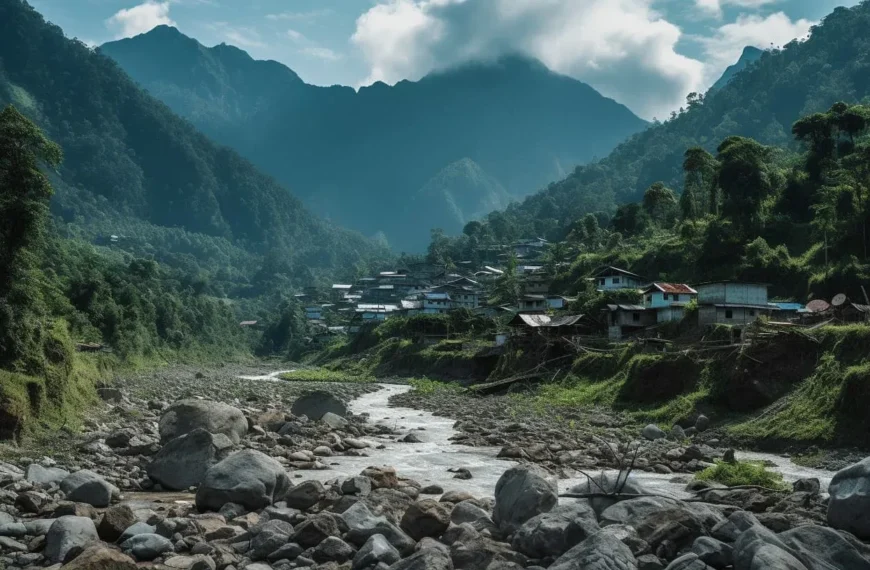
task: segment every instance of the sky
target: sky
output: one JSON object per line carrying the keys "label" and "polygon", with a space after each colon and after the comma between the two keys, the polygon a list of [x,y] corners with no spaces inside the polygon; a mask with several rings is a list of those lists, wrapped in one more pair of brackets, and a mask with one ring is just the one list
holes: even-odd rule
{"label": "sky", "polygon": [[392,84],[404,79],[415,80],[434,70],[473,60],[485,60],[518,53],[537,58],[553,70],[580,79],[647,119],[663,118],[682,105],[688,92],[705,90],[737,59],[745,46],[779,47],[796,38],[805,38],[811,27],[838,6],[853,6],[859,0],[28,0],[47,19],[63,28],[67,35],[93,45],[143,33],[160,24],[170,24],[209,47],[223,42],[242,48],[256,58],[280,60],[311,84],[363,86],[379,80]]}

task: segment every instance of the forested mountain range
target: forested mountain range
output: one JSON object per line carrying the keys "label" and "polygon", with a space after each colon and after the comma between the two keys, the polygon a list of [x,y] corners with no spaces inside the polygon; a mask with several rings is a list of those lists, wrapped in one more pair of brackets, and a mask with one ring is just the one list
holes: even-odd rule
{"label": "forested mountain range", "polygon": [[639,201],[646,188],[658,181],[677,190],[683,187],[684,173],[682,168],[685,150],[697,145],[713,152],[722,140],[731,135],[750,137],[762,143],[787,148],[797,148],[790,132],[792,125],[799,117],[828,110],[837,100],[849,103],[866,102],[870,92],[870,39],[866,33],[870,20],[870,3],[865,2],[852,8],[838,8],[813,29],[809,39],[790,43],[780,50],[765,51],[757,61],[718,90],[690,97],[684,110],[667,120],[631,137],[602,160],[576,168],[568,177],[551,184],[544,190],[489,216],[490,228],[498,239],[522,236],[548,236],[555,239],[566,236],[572,225],[588,212],[612,212],[618,204]]}
{"label": "forested mountain range", "polygon": [[764,51],[752,46],[746,46],[737,62],[727,68],[720,77],[709,90],[710,92],[719,90],[726,85],[739,73],[757,61],[761,57]]}
{"label": "forested mountain range", "polygon": [[[426,242],[429,227],[458,232],[483,204],[492,203],[492,188],[501,187],[499,200],[524,196],[552,180],[561,178],[576,165],[606,155],[618,143],[648,125],[623,106],[600,95],[588,85],[552,72],[539,62],[512,56],[493,63],[474,63],[428,75],[417,82],[403,81],[392,87],[379,82],[356,91],[349,87],[317,87],[303,83],[291,70],[275,62],[255,61],[242,51],[225,45],[208,48],[164,25],[140,36],[103,45],[99,50],[115,59],[136,81],[218,142],[228,144],[291,188],[318,212],[368,235],[382,230],[396,250],[418,250]],[[416,210],[421,192],[433,206],[421,228]],[[467,159],[477,165],[472,169],[450,167]],[[434,205],[431,197],[440,195],[442,202]],[[449,200],[462,193],[462,200]]]}
{"label": "forested mountain range", "polygon": [[[337,227],[311,214],[295,196],[234,151],[214,143],[162,103],[141,89],[113,60],[64,35],[22,0],[0,0],[0,106],[10,103],[35,122],[62,148],[66,158],[52,179],[57,192],[51,207],[63,223],[63,231],[82,237],[115,234],[127,240],[138,253],[154,255],[158,260],[186,263],[185,269],[205,272],[217,280],[221,271],[225,282],[237,277],[235,287],[265,289],[255,282],[270,258],[279,260],[286,283],[301,285],[339,269],[346,271],[389,255],[382,247],[353,232]],[[240,265],[225,263],[230,258],[246,258]]]}

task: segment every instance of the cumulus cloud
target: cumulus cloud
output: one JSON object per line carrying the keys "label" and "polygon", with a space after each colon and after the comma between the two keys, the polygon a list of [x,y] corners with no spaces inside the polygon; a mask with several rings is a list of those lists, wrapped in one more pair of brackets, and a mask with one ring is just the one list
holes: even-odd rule
{"label": "cumulus cloud", "polygon": [[746,46],[752,46],[764,49],[772,47],[781,47],[796,38],[804,38],[815,23],[805,19],[793,21],[782,11],[763,17],[756,15],[742,15],[734,22],[719,27],[712,36],[695,38],[703,47],[707,64],[705,79],[707,83],[714,81],[728,66],[736,61]]}
{"label": "cumulus cloud", "polygon": [[159,25],[176,25],[174,21],[169,17],[170,5],[169,1],[160,2],[150,0],[128,9],[121,9],[106,21],[107,27],[115,32],[116,39],[130,37],[147,32]]}
{"label": "cumulus cloud", "polygon": [[319,46],[309,46],[299,51],[306,56],[330,62],[338,61],[342,59],[342,55],[339,53],[331,49]]}
{"label": "cumulus cloud", "polygon": [[287,29],[286,35],[293,41],[297,43],[301,43],[307,41],[307,37],[299,31],[292,29]]}
{"label": "cumulus cloud", "polygon": [[493,59],[503,55],[517,53],[537,58],[552,69],[589,83],[605,95],[619,100],[644,117],[663,116],[684,101],[685,94],[699,88],[703,80],[703,63],[675,52],[675,47],[681,36],[681,30],[652,9],[653,0],[525,0],[381,0],[359,18],[352,40],[368,63],[370,72],[363,84],[381,80],[390,83],[406,78],[415,79],[434,69],[476,59]]}
{"label": "cumulus cloud", "polygon": [[722,17],[723,13],[724,6],[732,6],[745,9],[758,9],[764,6],[772,4],[782,0],[695,0],[696,6],[705,14],[717,17]]}
{"label": "cumulus cloud", "polygon": [[331,9],[318,9],[320,10],[300,11],[289,11],[269,14],[265,17],[272,21],[300,21],[313,20],[332,15],[335,12]]}

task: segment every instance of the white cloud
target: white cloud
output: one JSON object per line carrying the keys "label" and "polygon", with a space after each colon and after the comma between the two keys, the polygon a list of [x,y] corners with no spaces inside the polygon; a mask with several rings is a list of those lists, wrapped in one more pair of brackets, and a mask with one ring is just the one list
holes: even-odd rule
{"label": "white cloud", "polygon": [[332,15],[335,12],[331,9],[321,9],[319,10],[315,10],[300,12],[293,12],[291,11],[278,13],[268,14],[266,18],[273,21],[289,20],[289,21],[312,20]]}
{"label": "white cloud", "polygon": [[266,44],[262,39],[260,33],[254,28],[242,26],[234,26],[226,22],[211,22],[205,26],[217,33],[228,43],[237,47],[248,48],[267,48]]}
{"label": "white cloud", "polygon": [[300,53],[309,57],[331,62],[342,60],[342,55],[328,48],[316,46],[311,46],[300,50]]}
{"label": "white cloud", "polygon": [[490,59],[509,54],[518,53],[538,58],[551,69],[588,82],[605,95],[616,98],[644,117],[663,116],[684,101],[685,94],[699,88],[703,80],[703,63],[676,53],[675,47],[681,35],[681,30],[652,10],[652,0],[526,0],[382,0],[359,18],[352,40],[369,64],[369,74],[363,84],[380,80],[390,83],[403,79],[416,79],[436,68],[450,66],[473,59]]}
{"label": "white cloud", "polygon": [[763,17],[756,15],[742,15],[734,22],[719,27],[713,36],[694,38],[703,45],[707,67],[705,71],[705,84],[709,85],[719,77],[725,68],[737,61],[745,46],[752,46],[764,49],[774,47],[779,48],[796,38],[804,38],[815,23],[805,19],[793,21],[782,11]]}
{"label": "white cloud", "polygon": [[307,39],[305,35],[293,29],[287,29],[286,35],[293,41],[297,43],[301,43],[307,41]]}
{"label": "white cloud", "polygon": [[169,16],[170,6],[170,1],[158,2],[149,0],[143,3],[128,9],[121,9],[106,21],[107,27],[115,32],[116,39],[130,37],[147,32],[159,25],[177,25]]}
{"label": "white cloud", "polygon": [[726,6],[732,6],[745,9],[756,10],[764,6],[776,3],[782,0],[695,0],[696,6],[705,14],[721,18],[723,14],[723,8]]}

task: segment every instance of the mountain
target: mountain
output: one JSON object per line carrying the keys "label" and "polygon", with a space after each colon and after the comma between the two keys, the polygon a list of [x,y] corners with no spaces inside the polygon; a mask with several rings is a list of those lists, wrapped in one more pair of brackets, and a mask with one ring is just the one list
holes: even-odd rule
{"label": "mountain", "polygon": [[727,84],[739,73],[760,59],[764,51],[752,46],[747,46],[736,63],[728,67],[710,89],[710,91],[715,91],[719,90]]}
{"label": "mountain", "polygon": [[556,240],[565,235],[570,225],[587,213],[599,211],[610,212],[619,204],[638,201],[646,188],[658,180],[675,189],[682,188],[684,176],[682,166],[685,151],[692,146],[701,146],[715,153],[715,147],[729,135],[749,137],[768,145],[789,147],[795,144],[790,133],[792,124],[800,117],[827,110],[836,102],[858,103],[870,96],[870,42],[865,31],[870,24],[870,3],[865,2],[852,8],[837,8],[815,27],[807,40],[791,42],[782,49],[765,51],[757,62],[736,76],[721,89],[688,106],[686,111],[631,137],[602,160],[577,168],[566,178],[490,217],[499,220],[498,227],[509,227],[512,233],[528,236],[548,236]]}
{"label": "mountain", "polygon": [[[380,82],[356,91],[349,87],[319,87],[303,84],[293,72],[278,63],[255,61],[240,50],[224,45],[207,48],[170,27],[159,27],[143,35],[103,45],[99,50],[114,59],[139,83],[218,142],[229,145],[293,189],[319,213],[370,235],[382,230],[397,249],[420,250],[425,243],[429,227],[453,224],[452,215],[431,218],[424,229],[408,221],[415,193],[443,169],[460,160],[471,159],[513,196],[521,197],[550,180],[560,178],[575,165],[606,155],[615,145],[647,124],[621,105],[600,95],[590,86],[550,71],[538,61],[510,56],[495,62],[475,63],[433,73],[416,82],[403,81],[391,87]],[[452,209],[445,203],[437,210],[448,214]],[[474,213],[462,210],[461,219],[470,219]]]}
{"label": "mountain", "polygon": [[178,263],[195,264],[198,260],[187,251],[207,251],[212,261],[207,269],[217,275],[235,271],[225,260],[246,254],[251,267],[247,275],[238,275],[237,283],[253,283],[256,260],[268,254],[282,258],[288,282],[298,284],[386,256],[386,251],[360,235],[335,226],[311,214],[288,190],[234,151],[215,144],[132,81],[114,61],[75,40],[65,38],[61,29],[45,22],[41,15],[21,0],[0,0],[0,107],[12,102],[62,147],[66,160],[53,176],[57,192],[52,206],[61,221],[73,227],[68,232],[95,237],[93,227],[120,236],[129,230],[131,240],[138,237],[138,252],[169,258],[175,253],[172,243],[184,243],[179,248],[188,255]]}

